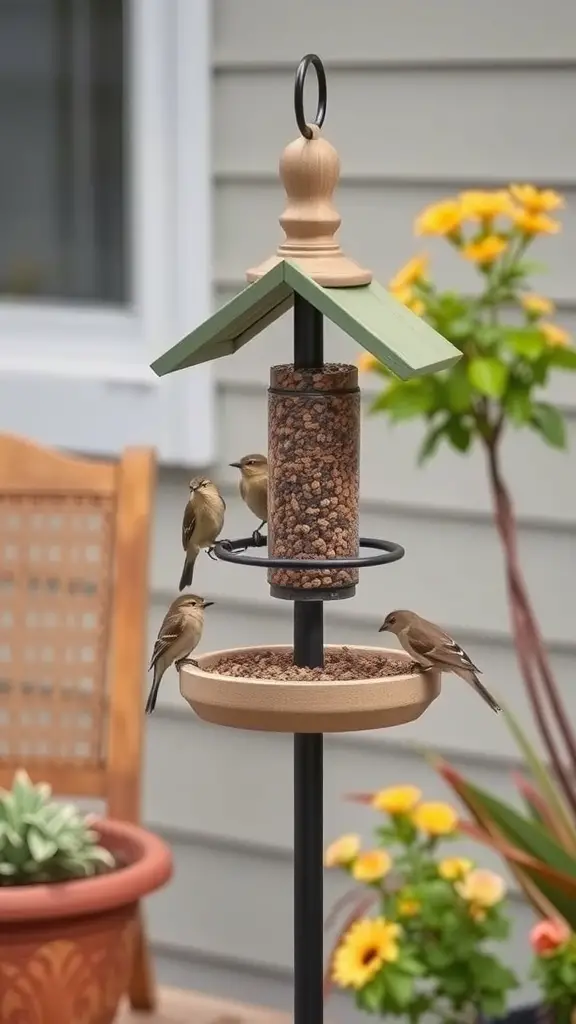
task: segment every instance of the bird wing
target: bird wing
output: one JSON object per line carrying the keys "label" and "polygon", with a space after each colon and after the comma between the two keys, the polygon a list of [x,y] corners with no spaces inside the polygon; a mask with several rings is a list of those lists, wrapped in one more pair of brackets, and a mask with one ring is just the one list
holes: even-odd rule
{"label": "bird wing", "polygon": [[416,654],[433,661],[457,667],[463,666],[481,674],[481,670],[473,663],[465,651],[446,633],[436,627],[433,632],[421,627],[417,622],[410,625],[409,634],[409,643]]}
{"label": "bird wing", "polygon": [[184,625],[182,615],[178,612],[168,612],[163,621],[156,641],[154,647],[150,663],[149,669],[155,666],[158,661],[168,650],[175,641],[181,636]]}
{"label": "bird wing", "polygon": [[188,500],[184,513],[182,527],[182,544],[184,551],[187,551],[189,543],[196,525],[196,514],[193,505],[193,500]]}

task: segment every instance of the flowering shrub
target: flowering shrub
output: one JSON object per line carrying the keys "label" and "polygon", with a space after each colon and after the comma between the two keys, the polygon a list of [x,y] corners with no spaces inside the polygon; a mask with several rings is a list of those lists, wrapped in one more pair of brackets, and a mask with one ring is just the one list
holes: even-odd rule
{"label": "flowering shrub", "polygon": [[539,982],[543,995],[545,1004],[554,1011],[555,1024],[570,1024],[576,1009],[576,936],[562,920],[549,919],[541,921],[531,929],[530,940],[535,956],[533,975]]}
{"label": "flowering shrub", "polygon": [[[458,821],[456,811],[449,804],[423,801],[421,792],[415,786],[399,786],[359,798],[385,817],[375,831],[377,842],[373,849],[362,850],[359,837],[350,833],[336,840],[325,851],[325,866],[340,869],[369,888],[369,899],[362,898],[344,927],[330,959],[329,975],[337,987],[354,990],[357,1005],[368,1012],[408,1017],[413,1023],[430,1011],[443,1020],[503,1015],[508,990],[516,986],[516,978],[486,947],[489,940],[503,940],[509,928],[504,908],[505,881],[493,872],[476,867],[470,859],[439,854],[439,845],[457,836]],[[369,904],[375,905],[376,916],[364,916]]]}

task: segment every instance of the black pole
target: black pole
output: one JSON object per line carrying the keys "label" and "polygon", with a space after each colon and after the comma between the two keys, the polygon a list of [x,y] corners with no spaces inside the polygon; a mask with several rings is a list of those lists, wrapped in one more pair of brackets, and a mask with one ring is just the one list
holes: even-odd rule
{"label": "black pole", "polygon": [[[323,734],[295,734],[294,739],[294,1024],[322,1024],[323,1014]],[[324,663],[323,648],[323,601],[294,601],[294,663],[303,667],[322,667]],[[323,363],[323,318],[313,306],[295,294],[294,299],[294,365],[296,369],[320,368]]]}

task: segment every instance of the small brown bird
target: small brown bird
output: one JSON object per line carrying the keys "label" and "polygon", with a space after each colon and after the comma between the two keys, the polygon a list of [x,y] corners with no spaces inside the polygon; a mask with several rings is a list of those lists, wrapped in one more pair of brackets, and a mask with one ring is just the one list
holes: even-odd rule
{"label": "small brown bird", "polygon": [[241,474],[239,489],[243,500],[250,510],[261,522],[259,526],[254,532],[253,537],[258,536],[263,526],[267,523],[268,517],[268,461],[266,456],[261,454],[250,454],[245,456],[238,462],[230,463],[231,467],[239,469]]}
{"label": "small brown bird", "polygon": [[180,591],[192,584],[195,561],[201,549],[206,548],[211,556],[214,544],[223,528],[226,505],[217,487],[210,479],[203,477],[196,477],[189,482],[189,498],[185,508],[182,526],[182,544],[186,555],[179,587]]}
{"label": "small brown bird", "polygon": [[408,610],[396,610],[389,613],[379,631],[388,631],[396,635],[405,651],[425,670],[435,667],[443,672],[456,674],[467,682],[496,713],[502,710],[487,689],[480,681],[477,674],[482,672],[473,663],[464,650],[445,632],[431,622]]}
{"label": "small brown bird", "polygon": [[149,668],[154,670],[153,682],[147,701],[145,709],[146,714],[151,714],[155,709],[160,683],[166,670],[174,663],[177,670],[185,663],[196,664],[189,656],[199,643],[203,632],[205,609],[215,604],[196,595],[187,593],[178,597],[172,602],[162,623],[155,643]]}

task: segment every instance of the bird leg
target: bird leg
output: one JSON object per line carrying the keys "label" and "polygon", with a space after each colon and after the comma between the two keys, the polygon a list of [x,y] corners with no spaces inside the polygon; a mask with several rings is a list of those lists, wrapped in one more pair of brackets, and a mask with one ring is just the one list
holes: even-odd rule
{"label": "bird leg", "polygon": [[206,549],[206,552],[211,559],[214,560],[218,561],[217,557],[214,553],[214,544]]}
{"label": "bird leg", "polygon": [[262,520],[258,528],[253,532],[252,537],[253,542],[257,547],[259,544],[259,542],[262,538],[261,530],[266,524],[267,520]]}
{"label": "bird leg", "polygon": [[188,664],[193,666],[199,668],[198,662],[190,657],[186,657],[175,661],[175,667],[178,673],[183,665]]}

